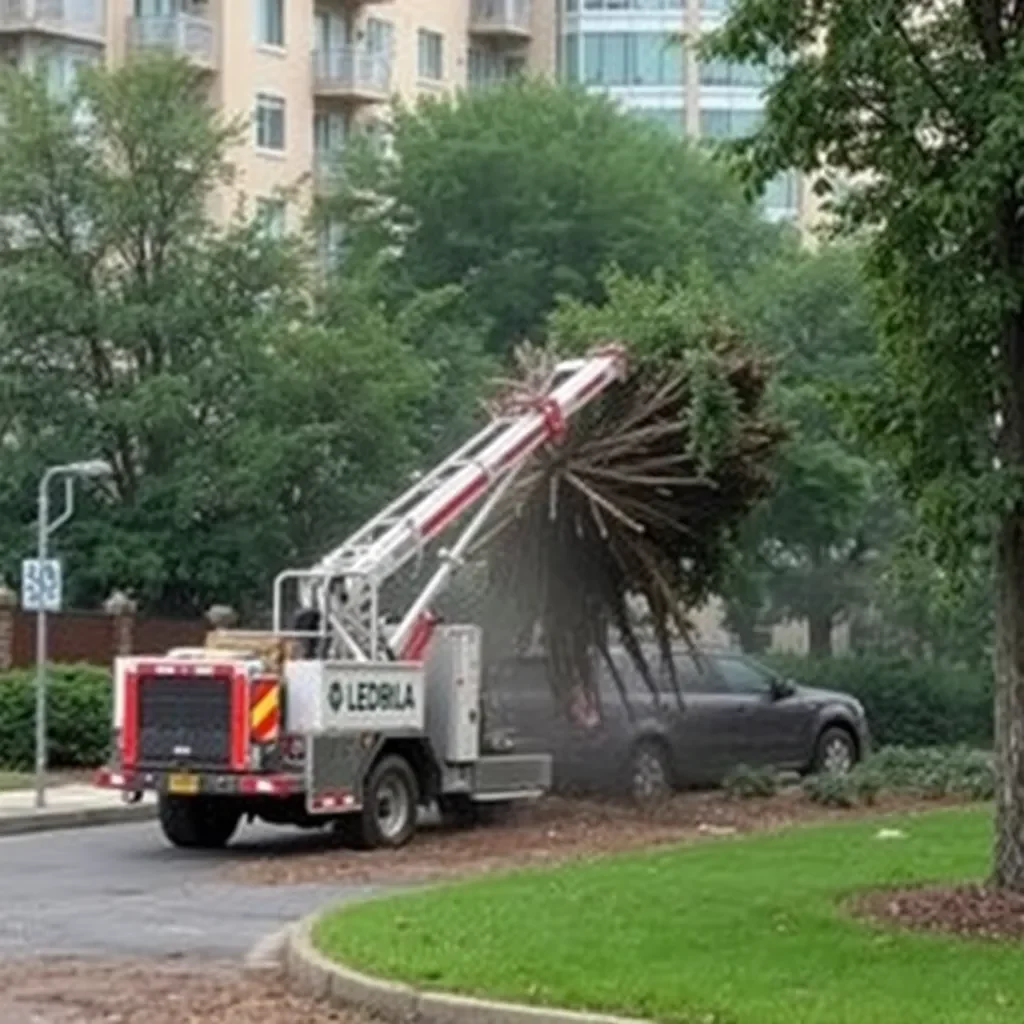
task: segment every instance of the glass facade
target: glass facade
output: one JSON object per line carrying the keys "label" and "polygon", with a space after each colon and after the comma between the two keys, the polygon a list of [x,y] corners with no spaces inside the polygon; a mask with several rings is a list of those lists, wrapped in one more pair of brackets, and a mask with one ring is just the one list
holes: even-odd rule
{"label": "glass facade", "polygon": [[684,49],[680,43],[665,33],[649,32],[594,32],[566,35],[566,72],[568,80],[595,86],[682,86],[684,81]]}
{"label": "glass facade", "polygon": [[[642,118],[677,134],[688,133],[713,142],[743,137],[757,130],[763,118],[763,92],[772,76],[770,67],[714,60],[700,61],[685,40],[685,34],[699,23],[705,31],[714,28],[728,12],[729,0],[559,0],[558,71],[563,80],[604,92]],[[761,201],[767,215],[774,219],[793,219],[798,215],[800,197],[799,178],[787,173],[771,183]]]}

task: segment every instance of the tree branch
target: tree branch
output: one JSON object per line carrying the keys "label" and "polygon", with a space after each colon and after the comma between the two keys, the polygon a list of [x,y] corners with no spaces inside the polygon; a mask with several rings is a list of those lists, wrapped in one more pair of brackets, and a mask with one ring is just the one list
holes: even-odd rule
{"label": "tree branch", "polygon": [[1004,36],[1002,30],[1000,0],[965,0],[965,7],[977,35],[987,62],[992,65],[1002,63],[1006,57]]}

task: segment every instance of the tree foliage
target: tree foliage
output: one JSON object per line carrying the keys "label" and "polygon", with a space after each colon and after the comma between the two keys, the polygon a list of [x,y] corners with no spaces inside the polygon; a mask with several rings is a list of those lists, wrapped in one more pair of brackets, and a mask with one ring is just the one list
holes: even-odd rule
{"label": "tree foliage", "polygon": [[522,338],[536,340],[558,294],[592,302],[600,296],[600,272],[613,263],[636,277],[698,261],[724,280],[775,247],[779,233],[760,219],[733,182],[699,150],[622,111],[606,98],[537,81],[524,80],[455,97],[435,97],[396,111],[392,147],[357,147],[341,180],[344,185],[324,213],[345,223],[348,239],[347,268],[391,252],[391,295],[410,289],[457,285],[465,290],[468,313],[488,326],[491,351],[505,357]]}
{"label": "tree foliage", "polygon": [[108,493],[93,494],[59,538],[71,570],[71,599],[93,604],[115,586],[131,588],[151,610],[195,614],[214,600],[250,603],[281,564],[316,553],[355,517],[372,509],[416,453],[412,427],[435,377],[429,363],[414,353],[389,316],[355,291],[340,297],[332,324],[315,322],[313,294],[298,245],[271,240],[241,217],[219,225],[210,214],[209,194],[231,179],[229,151],[238,133],[211,108],[204,83],[186,63],[156,58],[85,75],[68,101],[53,100],[38,81],[10,70],[0,75],[0,221],[6,227],[0,239],[0,548],[9,573],[28,548],[36,483],[46,465],[102,454],[116,470]]}
{"label": "tree foliage", "polygon": [[769,90],[765,126],[743,149],[754,179],[794,165],[811,174],[839,171],[845,178],[845,194],[834,204],[839,227],[865,234],[883,322],[882,369],[861,409],[861,426],[892,464],[939,557],[962,564],[979,544],[995,539],[997,744],[1000,768],[995,881],[1024,890],[1024,501],[1024,155],[1024,6],[1016,0],[961,0],[929,6],[907,0],[738,0],[728,23],[710,49],[731,60],[777,59],[780,74]]}
{"label": "tree foliage", "polygon": [[834,245],[812,252],[793,252],[746,275],[732,302],[738,318],[778,361],[772,396],[777,411],[790,426],[790,439],[779,454],[777,490],[746,523],[741,549],[726,593],[730,623],[749,638],[755,624],[794,620],[808,622],[811,651],[821,654],[830,651],[832,628],[869,600],[872,563],[891,539],[893,509],[879,472],[843,429],[841,405],[849,391],[863,385],[874,365],[876,337],[857,249]]}

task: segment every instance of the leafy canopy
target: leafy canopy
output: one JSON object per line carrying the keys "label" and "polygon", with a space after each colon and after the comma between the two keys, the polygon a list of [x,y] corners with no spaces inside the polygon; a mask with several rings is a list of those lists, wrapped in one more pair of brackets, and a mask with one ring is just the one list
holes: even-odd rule
{"label": "leafy canopy", "polygon": [[247,605],[265,598],[266,582],[283,563],[317,554],[355,518],[372,510],[415,454],[414,429],[435,378],[431,365],[412,350],[400,325],[354,288],[337,297],[331,322],[316,323],[313,292],[298,245],[271,240],[241,217],[220,223],[211,215],[211,194],[231,179],[229,148],[238,133],[211,108],[205,85],[185,63],[159,58],[86,74],[68,101],[50,98],[40,82],[12,71],[0,73],[0,298],[0,556],[10,574],[30,545],[36,483],[47,464],[103,455],[116,469],[109,493],[93,494],[57,539],[71,570],[70,600],[94,605],[115,586],[131,588],[152,611],[195,614],[217,600]]}
{"label": "leafy canopy", "polygon": [[704,153],[621,110],[606,98],[537,81],[524,80],[454,97],[431,98],[396,112],[391,150],[357,146],[337,196],[326,204],[325,215],[343,220],[348,230],[348,268],[391,252],[391,293],[456,284],[465,290],[468,314],[488,325],[491,351],[503,357],[523,338],[537,339],[558,294],[593,302],[601,296],[600,273],[613,263],[632,275],[645,276],[660,268],[675,270],[697,260],[725,279],[775,247],[779,231],[762,222],[736,186]]}
{"label": "leafy canopy", "polygon": [[756,182],[792,165],[816,177],[838,228],[861,233],[867,241],[871,274],[884,317],[880,371],[859,411],[859,424],[895,468],[940,553],[965,559],[989,533],[996,514],[1020,493],[1018,475],[996,468],[995,396],[1017,387],[1008,345],[1010,324],[1021,325],[1024,252],[1020,219],[1020,155],[1024,141],[1023,63],[1024,7],[1012,0],[963,0],[930,6],[907,0],[736,0],[726,27],[709,43],[709,53],[735,60],[778,59],[779,75],[769,89],[763,129],[739,146],[743,164]]}

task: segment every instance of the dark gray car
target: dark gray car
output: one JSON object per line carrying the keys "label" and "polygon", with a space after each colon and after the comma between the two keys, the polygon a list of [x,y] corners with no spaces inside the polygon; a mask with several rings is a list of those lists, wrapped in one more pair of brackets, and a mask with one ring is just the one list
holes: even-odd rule
{"label": "dark gray car", "polygon": [[862,705],[848,694],[808,688],[783,678],[746,656],[728,652],[700,651],[696,659],[687,651],[677,651],[674,661],[685,704],[681,710],[668,671],[654,654],[649,661],[658,673],[659,693],[654,697],[622,651],[613,654],[628,695],[627,709],[606,666],[597,664],[600,694],[599,723],[588,727],[574,723],[553,704],[544,656],[514,658],[497,664],[489,675],[491,725],[507,731],[518,750],[552,752],[556,787],[563,790],[626,790],[638,797],[648,797],[667,788],[715,786],[737,765],[767,766],[804,773],[824,768],[845,772],[868,751],[869,733]]}

